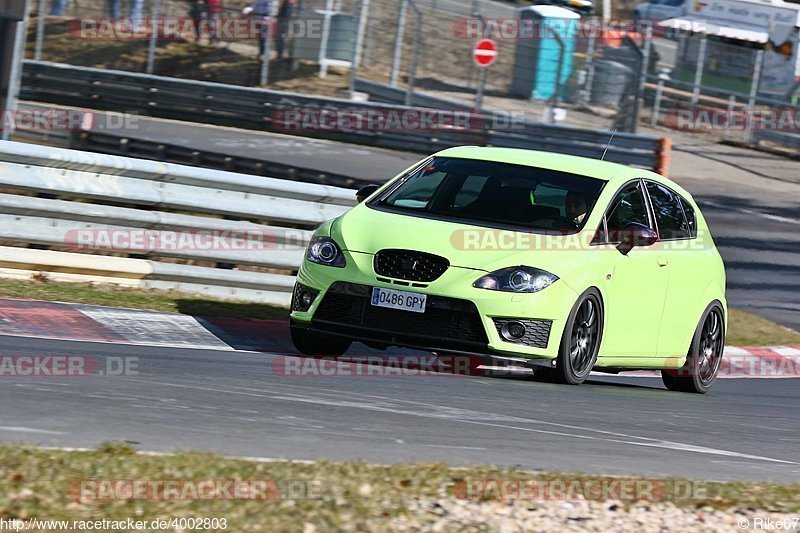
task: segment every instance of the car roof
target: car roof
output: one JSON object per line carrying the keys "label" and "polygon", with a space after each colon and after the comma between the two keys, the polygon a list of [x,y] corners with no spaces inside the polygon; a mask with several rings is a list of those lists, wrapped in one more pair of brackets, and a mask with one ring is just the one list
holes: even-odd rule
{"label": "car roof", "polygon": [[587,176],[607,181],[610,187],[617,188],[629,180],[637,178],[645,178],[661,183],[678,192],[689,197],[689,193],[672,181],[654,172],[639,168],[596,159],[559,153],[513,148],[466,146],[445,149],[435,154],[437,156],[492,161],[543,168]]}

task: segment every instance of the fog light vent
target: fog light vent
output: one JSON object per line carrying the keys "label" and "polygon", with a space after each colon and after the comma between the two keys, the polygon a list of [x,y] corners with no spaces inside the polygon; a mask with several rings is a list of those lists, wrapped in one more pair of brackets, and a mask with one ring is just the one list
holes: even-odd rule
{"label": "fog light vent", "polygon": [[505,318],[494,318],[493,321],[500,337],[505,341],[537,348],[547,349],[552,321],[548,320]]}
{"label": "fog light vent", "polygon": [[291,307],[292,311],[299,311],[303,312],[308,311],[319,293],[319,291],[306,286],[299,283],[295,283],[292,298]]}

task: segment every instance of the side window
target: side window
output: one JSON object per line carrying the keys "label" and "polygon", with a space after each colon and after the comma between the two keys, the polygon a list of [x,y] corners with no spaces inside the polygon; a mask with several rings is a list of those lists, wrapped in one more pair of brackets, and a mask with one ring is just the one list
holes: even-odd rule
{"label": "side window", "polygon": [[649,227],[647,209],[640,180],[632,183],[619,192],[615,199],[611,202],[611,206],[606,216],[608,235],[608,242],[619,242],[619,234],[629,223],[639,223]]}
{"label": "side window", "polygon": [[435,192],[439,187],[447,174],[445,172],[433,171],[425,171],[420,180],[418,179],[401,190],[393,192],[387,197],[387,201],[393,202],[393,205],[400,207],[408,207],[417,209],[422,208],[427,208]]}
{"label": "side window", "polygon": [[681,204],[685,214],[686,220],[688,226],[689,232],[690,237],[695,238],[697,237],[697,220],[694,208],[691,205],[687,200],[682,197],[680,197]]}
{"label": "side window", "polygon": [[488,176],[483,176],[473,175],[467,177],[464,183],[456,195],[453,202],[454,203],[453,207],[460,208],[468,205],[477,199],[488,180]]}
{"label": "side window", "polygon": [[663,186],[653,182],[647,181],[647,188],[658,228],[660,239],[665,240],[688,238],[691,233],[685,219],[679,196]]}

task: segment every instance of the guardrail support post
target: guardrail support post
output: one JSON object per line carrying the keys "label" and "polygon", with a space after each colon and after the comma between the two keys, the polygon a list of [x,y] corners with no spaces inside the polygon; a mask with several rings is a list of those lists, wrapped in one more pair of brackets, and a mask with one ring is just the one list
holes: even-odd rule
{"label": "guardrail support post", "polygon": [[656,154],[656,162],[654,170],[657,173],[665,177],[668,177],[668,171],[671,149],[671,138],[667,137],[662,137],[657,140]]}

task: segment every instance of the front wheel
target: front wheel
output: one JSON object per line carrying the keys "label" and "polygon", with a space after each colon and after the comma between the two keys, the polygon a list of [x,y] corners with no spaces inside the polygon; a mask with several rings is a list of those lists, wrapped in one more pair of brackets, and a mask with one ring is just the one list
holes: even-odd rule
{"label": "front wheel", "polygon": [[339,356],[345,353],[353,341],[343,337],[329,335],[302,329],[290,328],[291,339],[295,347],[300,353],[310,356]]}
{"label": "front wheel", "polygon": [[719,304],[714,301],[705,311],[696,329],[685,365],[679,370],[662,370],[662,381],[669,390],[702,394],[707,392],[716,379],[723,354],[725,333],[723,312]]}
{"label": "front wheel", "polygon": [[595,288],[590,288],[579,297],[566,322],[555,367],[552,371],[555,380],[562,383],[577,385],[583,383],[590,373],[597,359],[603,330],[603,310],[599,293]]}

